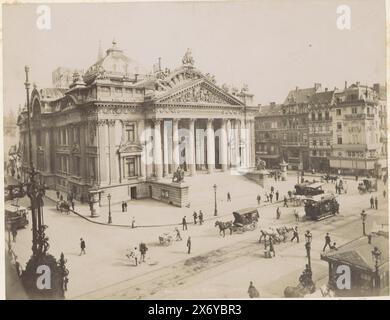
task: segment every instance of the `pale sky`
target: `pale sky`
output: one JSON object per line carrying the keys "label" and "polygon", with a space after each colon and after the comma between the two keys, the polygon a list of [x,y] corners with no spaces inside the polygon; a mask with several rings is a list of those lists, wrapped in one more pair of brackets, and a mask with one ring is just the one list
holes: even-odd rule
{"label": "pale sky", "polygon": [[[219,85],[226,83],[241,88],[243,83],[247,83],[256,103],[267,104],[271,101],[282,103],[288,92],[296,87],[311,87],[316,81],[329,88],[343,88],[345,79],[349,83],[359,81],[363,84],[385,83],[385,3],[380,0],[335,1],[331,0],[298,0],[292,1],[270,0],[245,2],[137,3],[85,4],[50,4],[52,29],[41,31],[36,27],[37,5],[4,5],[3,10],[4,98],[5,114],[12,108],[25,103],[24,79],[24,67],[27,63],[31,67],[30,79],[39,87],[51,87],[51,72],[59,66],[79,68],[85,70],[96,61],[99,39],[104,50],[111,46],[113,38],[129,57],[138,61],[145,68],[150,70],[160,56],[163,66],[173,69],[179,66],[187,48],[191,47],[196,67],[203,72],[214,74]],[[351,30],[339,30],[336,24],[337,16],[336,9],[341,3],[351,7]]]}

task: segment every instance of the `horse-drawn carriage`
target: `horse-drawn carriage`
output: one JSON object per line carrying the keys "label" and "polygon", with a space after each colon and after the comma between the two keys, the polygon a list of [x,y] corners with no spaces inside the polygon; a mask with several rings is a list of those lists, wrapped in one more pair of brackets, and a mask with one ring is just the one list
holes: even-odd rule
{"label": "horse-drawn carriage", "polygon": [[219,228],[221,235],[225,236],[225,229],[229,229],[231,235],[233,232],[237,232],[241,233],[247,231],[252,231],[256,229],[258,223],[259,215],[257,208],[248,208],[244,209],[241,209],[233,212],[234,221],[230,221],[226,222],[218,221],[215,222],[215,226]]}
{"label": "horse-drawn carriage", "polygon": [[327,182],[327,184],[330,180],[333,183],[337,181],[338,180],[338,176],[336,175],[325,174],[325,175],[321,177],[322,180]]}
{"label": "horse-drawn carriage", "polygon": [[311,197],[306,198],[305,203],[305,209],[306,217],[311,220],[320,220],[327,217],[332,216],[339,212],[339,204],[336,199],[335,195],[328,193],[330,194],[318,195]]}
{"label": "horse-drawn carriage", "polygon": [[295,195],[312,196],[325,193],[322,187],[324,183],[318,182],[309,183],[305,182],[307,183],[296,184],[295,187]]}
{"label": "horse-drawn carriage", "polygon": [[57,201],[56,205],[56,209],[62,213],[64,213],[64,212],[68,214],[70,213],[70,208],[71,206],[69,202],[64,200],[62,201]]}
{"label": "horse-drawn carriage", "polygon": [[368,179],[363,179],[358,185],[358,190],[362,195],[362,193],[373,192],[377,191],[377,179],[375,178],[366,178]]}

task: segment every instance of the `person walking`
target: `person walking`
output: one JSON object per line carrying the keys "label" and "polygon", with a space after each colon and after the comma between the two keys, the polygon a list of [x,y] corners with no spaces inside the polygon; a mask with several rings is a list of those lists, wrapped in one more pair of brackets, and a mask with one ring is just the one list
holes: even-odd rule
{"label": "person walking", "polygon": [[375,205],[375,209],[378,210],[378,200],[376,196],[374,201]]}
{"label": "person walking", "polygon": [[259,298],[259,296],[260,296],[258,291],[253,284],[253,283],[251,280],[250,283],[248,290],[248,294],[250,298]]}
{"label": "person walking", "polygon": [[182,241],[182,238],[178,228],[176,226],[175,230],[176,234],[176,241]]}
{"label": "person walking", "polygon": [[325,240],[325,244],[323,248],[323,253],[328,245],[330,249],[331,247],[331,239],[328,232],[327,234],[326,232]]}
{"label": "person walking", "polygon": [[187,226],[186,217],[185,215],[182,219],[182,223],[183,231],[186,230],[187,230]]}
{"label": "person walking", "polygon": [[60,196],[60,192],[58,191],[56,191],[57,200],[58,200]]}
{"label": "person walking", "polygon": [[257,202],[259,206],[261,201],[261,196],[259,195],[257,195]]}
{"label": "person walking", "polygon": [[281,213],[280,209],[281,208],[277,207],[276,214],[276,219],[280,219]]}
{"label": "person walking", "polygon": [[187,242],[188,254],[190,254],[191,250],[191,237],[188,237]]}
{"label": "person walking", "polygon": [[293,236],[291,240],[292,243],[296,238],[297,242],[298,243],[299,243],[299,239],[298,226],[295,226],[294,230],[293,231]]}
{"label": "person walking", "polygon": [[274,191],[274,187],[272,185],[270,189],[271,193],[275,192]]}
{"label": "person walking", "polygon": [[196,211],[193,212],[193,218],[195,226],[197,223],[197,218],[198,216]]}
{"label": "person walking", "polygon": [[279,197],[279,191],[277,190],[275,194],[276,198],[276,203],[278,201]]}
{"label": "person walking", "polygon": [[13,242],[16,242],[17,232],[17,231],[16,227],[13,227],[11,231],[13,240]]}
{"label": "person walking", "polygon": [[383,193],[383,197],[386,198],[386,190],[384,190]]}
{"label": "person walking", "polygon": [[199,224],[202,225],[204,221],[203,218],[203,213],[201,209],[199,212],[198,219],[199,217]]}
{"label": "person walking", "polygon": [[123,214],[125,206],[124,203],[125,203],[123,200],[121,205],[122,211]]}
{"label": "person walking", "polygon": [[135,228],[135,217],[134,216],[132,217],[131,226],[133,228]]}
{"label": "person walking", "polygon": [[140,263],[143,262],[145,262],[146,253],[148,249],[145,243],[140,243],[140,251],[139,249],[140,253]]}
{"label": "person walking", "polygon": [[60,194],[60,201],[63,201],[63,196],[64,195]]}
{"label": "person walking", "polygon": [[269,198],[270,196],[270,201],[272,204],[273,200],[273,193],[270,193]]}
{"label": "person walking", "polygon": [[83,253],[85,255],[86,253],[85,248],[86,250],[86,245],[84,239],[82,238],[80,238],[80,249],[81,247],[80,257]]}
{"label": "person walking", "polygon": [[296,222],[299,222],[299,214],[297,210],[296,209],[295,207],[293,211],[293,212],[295,219]]}
{"label": "person walking", "polygon": [[287,201],[288,201],[286,196],[284,196],[284,202],[283,207],[288,207]]}
{"label": "person walking", "polygon": [[229,191],[227,194],[227,202],[231,202],[231,196]]}
{"label": "person walking", "polygon": [[370,201],[370,208],[373,209],[374,207],[374,198],[375,197],[371,196]]}

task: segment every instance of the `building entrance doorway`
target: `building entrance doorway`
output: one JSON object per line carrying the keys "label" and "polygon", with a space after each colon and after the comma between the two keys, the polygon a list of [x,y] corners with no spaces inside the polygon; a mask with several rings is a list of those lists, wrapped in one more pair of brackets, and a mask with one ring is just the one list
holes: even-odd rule
{"label": "building entrance doorway", "polygon": [[135,199],[137,199],[137,189],[134,185],[134,187],[131,187],[130,190],[130,196],[132,200]]}

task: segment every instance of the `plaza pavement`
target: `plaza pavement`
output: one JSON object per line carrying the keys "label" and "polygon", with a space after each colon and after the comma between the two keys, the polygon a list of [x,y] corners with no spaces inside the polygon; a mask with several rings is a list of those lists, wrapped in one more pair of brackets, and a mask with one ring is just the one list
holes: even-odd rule
{"label": "plaza pavement", "polygon": [[[64,252],[70,272],[68,290],[66,295],[68,299],[113,298],[186,298],[247,297],[246,291],[249,281],[254,281],[262,296],[269,297],[282,296],[285,286],[294,285],[305,264],[305,253],[303,241],[304,229],[309,228],[313,234],[313,262],[314,276],[325,279],[327,270],[326,263],[319,260],[319,251],[322,247],[324,234],[331,231],[331,236],[339,245],[361,235],[360,213],[362,208],[368,208],[370,194],[358,195],[354,181],[350,181],[348,194],[340,196],[341,211],[339,216],[317,222],[300,222],[301,243],[297,244],[288,243],[275,246],[277,257],[273,259],[263,259],[262,254],[262,245],[258,245],[259,230],[223,237],[219,236],[218,231],[214,226],[214,220],[207,221],[203,226],[190,225],[188,231],[182,231],[183,241],[174,243],[168,247],[163,247],[158,244],[158,237],[161,233],[173,231],[172,227],[137,228],[121,227],[94,224],[73,214],[68,215],[57,212],[54,203],[49,200],[45,201],[45,221],[49,226],[47,233],[51,247],[49,252],[57,257]],[[129,202],[128,213],[120,213],[120,203],[113,213],[113,223],[119,223],[121,218],[126,223],[136,214],[137,225],[142,224],[148,225],[163,222],[179,223],[185,213],[191,222],[193,208],[203,208],[206,218],[212,218],[214,202],[212,186],[215,182],[218,186],[218,204],[220,216],[226,212],[226,217],[217,217],[226,220],[232,220],[232,209],[256,205],[256,196],[260,189],[257,185],[239,176],[228,176],[222,173],[193,177],[197,181],[192,181],[194,201],[190,209],[173,207],[153,200],[139,200]],[[260,208],[260,228],[265,228],[270,225],[295,225],[292,212],[293,208],[282,208],[281,220],[275,221],[276,204]],[[19,261],[23,267],[30,256],[31,238],[31,231],[27,229],[19,231],[17,241],[13,245]],[[132,266],[125,256],[127,250],[141,241],[146,242],[149,248],[147,263],[136,267]],[[387,216],[387,211],[379,189],[380,211],[368,210],[367,229],[373,222],[376,215]],[[281,194],[292,188],[296,181],[294,176],[289,176],[288,182],[273,183],[275,188],[280,190]],[[79,237],[86,239],[87,251],[86,256],[79,256]],[[189,234],[192,238],[193,247],[190,256],[186,252],[186,239]],[[232,203],[226,203],[226,191],[232,194]],[[328,184],[328,188],[333,191],[334,185]],[[205,193],[206,185],[212,190]],[[23,199],[24,205],[28,205],[27,199]]]}

